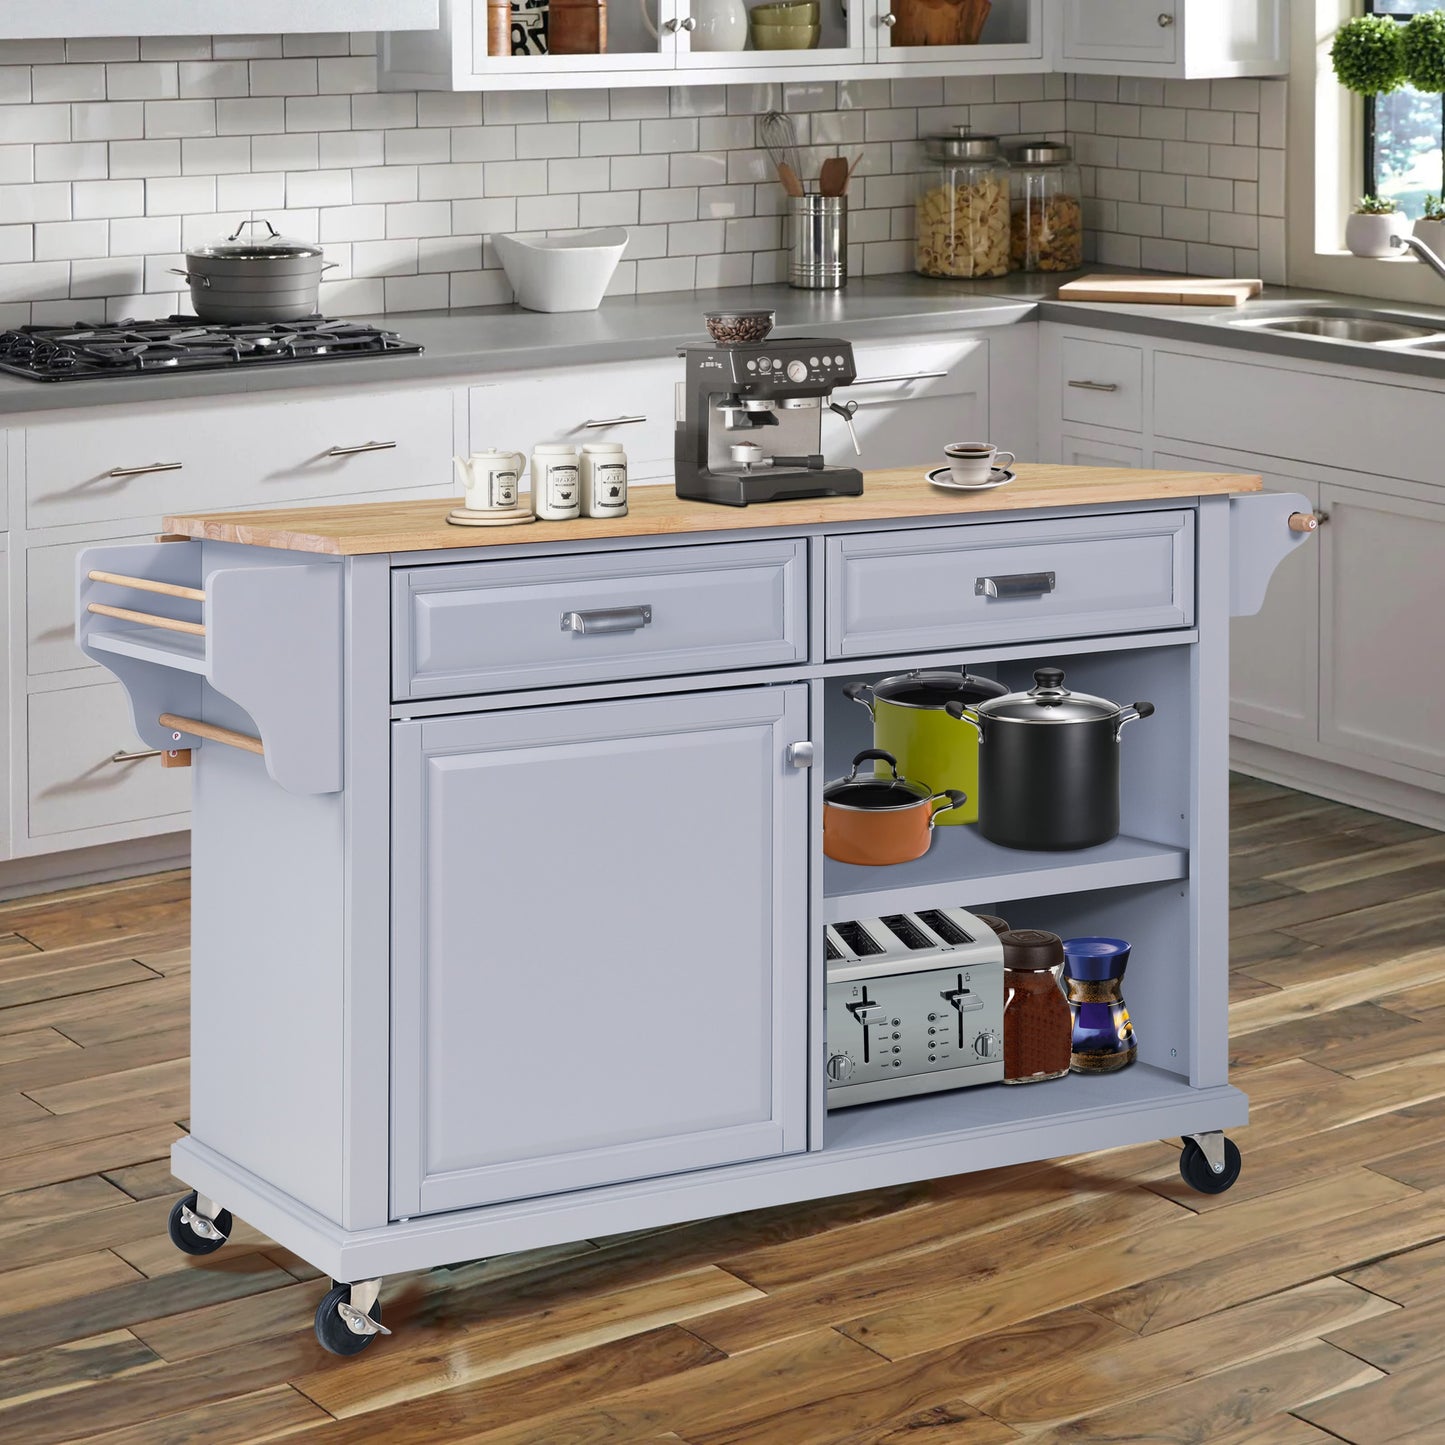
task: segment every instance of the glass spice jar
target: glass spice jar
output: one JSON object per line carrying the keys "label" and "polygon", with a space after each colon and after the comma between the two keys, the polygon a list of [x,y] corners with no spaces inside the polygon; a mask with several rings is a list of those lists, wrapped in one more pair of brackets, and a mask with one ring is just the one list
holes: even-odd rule
{"label": "glass spice jar", "polygon": [[1012,930],[1001,935],[1004,958],[1004,1083],[1021,1084],[1061,1078],[1071,1070],[1072,1014],[1060,981],[1065,955],[1060,936],[1041,930]]}
{"label": "glass spice jar", "polygon": [[922,143],[927,165],[919,177],[915,208],[915,269],[924,276],[962,278],[1005,275],[1009,269],[1010,173],[996,136],[972,134],[960,125],[952,135],[925,136]]}
{"label": "glass spice jar", "polygon": [[1066,272],[1083,266],[1083,221],[1080,173],[1068,144],[1042,140],[1024,143],[1011,152],[1011,261],[1014,268],[1028,272]]}

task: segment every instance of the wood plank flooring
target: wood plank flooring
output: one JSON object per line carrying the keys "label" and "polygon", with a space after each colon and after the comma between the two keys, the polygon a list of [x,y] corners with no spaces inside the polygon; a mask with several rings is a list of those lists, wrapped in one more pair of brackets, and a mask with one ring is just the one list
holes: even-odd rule
{"label": "wood plank flooring", "polygon": [[1223,1197],[1196,1196],[1180,1183],[1170,1141],[553,1248],[387,1282],[386,1322],[397,1332],[351,1362],[328,1357],[313,1340],[310,1317],[326,1282],[309,1266],[240,1222],[226,1249],[201,1261],[178,1254],[165,1239],[165,1216],[179,1191],[165,1160],[187,1114],[187,876],[177,873],[0,905],[0,1439],[18,1445],[233,1445],[294,1440],[307,1445],[987,1445],[1015,1440],[1293,1445],[1445,1442],[1445,836],[1240,777],[1232,785],[1232,1068],[1253,1102],[1240,1182]]}

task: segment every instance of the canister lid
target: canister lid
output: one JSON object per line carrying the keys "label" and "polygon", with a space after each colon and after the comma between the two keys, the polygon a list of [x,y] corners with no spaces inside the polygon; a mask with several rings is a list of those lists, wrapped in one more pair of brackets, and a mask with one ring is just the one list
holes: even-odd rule
{"label": "canister lid", "polygon": [[1010,931],[1007,921],[997,916],[980,913],[973,913],[975,917],[997,935],[1001,936]]}
{"label": "canister lid", "polygon": [[1066,961],[1062,941],[1058,935],[1043,930],[1019,929],[1006,932],[1000,936],[1006,969],[1025,971],[1042,971],[1054,968]]}
{"label": "canister lid", "polygon": [[1009,153],[1009,159],[1014,165],[1060,165],[1072,161],[1072,148],[1065,143],[1044,139],[1020,142]]}
{"label": "canister lid", "polygon": [[923,138],[924,153],[929,159],[954,161],[963,160],[986,161],[1003,161],[999,136],[972,133],[966,125],[956,126],[953,134],[930,135]]}

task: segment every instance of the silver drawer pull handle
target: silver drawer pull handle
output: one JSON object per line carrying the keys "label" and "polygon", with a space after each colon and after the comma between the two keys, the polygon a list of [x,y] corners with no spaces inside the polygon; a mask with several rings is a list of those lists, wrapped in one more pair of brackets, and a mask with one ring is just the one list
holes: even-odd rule
{"label": "silver drawer pull handle", "polygon": [[1088,380],[1071,380],[1067,383],[1069,387],[1093,391],[1110,393],[1115,392],[1120,388],[1117,383],[1105,383]]}
{"label": "silver drawer pull handle", "polygon": [[177,462],[155,462],[148,464],[129,467],[114,467],[106,474],[112,478],[123,478],[159,472],[179,470],[183,468],[183,463]]}
{"label": "silver drawer pull handle", "polygon": [[644,415],[624,415],[607,419],[592,419],[583,423],[585,429],[596,429],[624,425],[645,423],[648,418]]}
{"label": "silver drawer pull handle", "polygon": [[583,634],[599,634],[633,632],[649,625],[652,619],[652,608],[648,605],[584,611],[568,611],[561,616],[561,631]]}
{"label": "silver drawer pull handle", "polygon": [[850,386],[861,386],[908,382],[944,378],[949,374],[946,370],[938,370],[906,374],[890,375],[856,379],[852,382],[843,384]]}
{"label": "silver drawer pull handle", "polygon": [[1001,599],[1042,596],[1052,593],[1055,588],[1055,572],[1042,572],[979,577],[975,580],[975,595]]}
{"label": "silver drawer pull handle", "polygon": [[112,754],[108,761],[112,764],[120,764],[138,761],[160,756],[162,749],[143,749],[133,751],[119,750]]}
{"label": "silver drawer pull handle", "polygon": [[341,457],[357,454],[395,449],[398,445],[396,441],[369,441],[364,443],[348,446],[334,446],[325,454],[330,457]]}

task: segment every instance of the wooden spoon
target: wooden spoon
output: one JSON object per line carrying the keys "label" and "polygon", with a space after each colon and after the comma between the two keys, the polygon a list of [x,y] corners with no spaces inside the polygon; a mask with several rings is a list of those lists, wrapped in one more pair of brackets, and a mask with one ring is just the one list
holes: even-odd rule
{"label": "wooden spoon", "polygon": [[796,171],[793,166],[785,162],[779,162],[776,167],[779,180],[786,194],[791,197],[800,197],[804,195],[804,189]]}
{"label": "wooden spoon", "polygon": [[841,157],[832,157],[825,160],[821,167],[819,177],[819,189],[821,194],[832,197],[841,196],[846,191],[849,175],[848,161]]}

